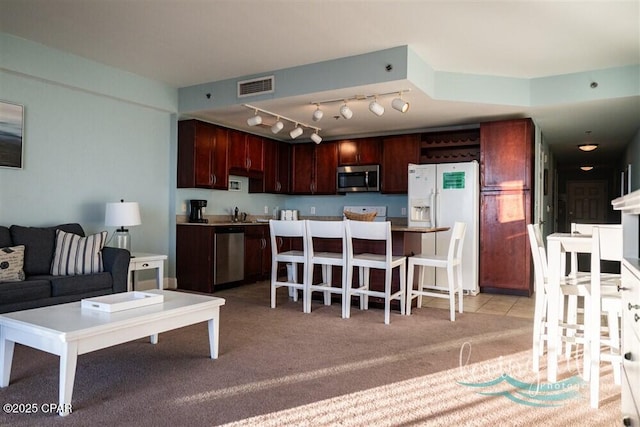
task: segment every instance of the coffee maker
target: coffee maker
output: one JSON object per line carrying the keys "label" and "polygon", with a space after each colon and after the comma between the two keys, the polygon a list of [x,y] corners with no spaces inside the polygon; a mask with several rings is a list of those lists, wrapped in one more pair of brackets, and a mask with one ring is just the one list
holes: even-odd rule
{"label": "coffee maker", "polygon": [[190,202],[190,208],[189,223],[208,223],[208,220],[203,217],[204,209],[207,205],[207,200],[193,199]]}

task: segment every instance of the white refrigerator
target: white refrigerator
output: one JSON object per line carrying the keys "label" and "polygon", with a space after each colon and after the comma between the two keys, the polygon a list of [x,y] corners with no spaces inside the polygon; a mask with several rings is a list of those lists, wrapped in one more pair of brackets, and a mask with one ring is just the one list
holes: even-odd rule
{"label": "white refrigerator", "polygon": [[[450,231],[426,233],[422,234],[422,253],[446,256],[453,226],[456,221],[466,222],[466,231],[463,247],[463,291],[467,294],[476,295],[479,291],[478,281],[479,227],[479,166],[477,161],[470,162],[408,165],[408,227],[449,227]],[[441,290],[448,290],[446,269],[425,268],[425,287]]]}

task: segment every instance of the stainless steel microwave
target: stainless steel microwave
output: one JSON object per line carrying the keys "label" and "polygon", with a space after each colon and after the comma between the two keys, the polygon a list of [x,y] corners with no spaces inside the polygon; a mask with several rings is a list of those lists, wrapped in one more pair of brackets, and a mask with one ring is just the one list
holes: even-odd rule
{"label": "stainless steel microwave", "polygon": [[337,193],[356,192],[375,192],[380,191],[380,182],[379,165],[365,165],[361,166],[342,166],[337,168]]}

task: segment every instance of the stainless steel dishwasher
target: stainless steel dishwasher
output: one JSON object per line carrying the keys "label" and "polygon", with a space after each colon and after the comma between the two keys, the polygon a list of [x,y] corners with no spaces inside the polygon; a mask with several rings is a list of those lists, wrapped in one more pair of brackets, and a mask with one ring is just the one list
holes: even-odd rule
{"label": "stainless steel dishwasher", "polygon": [[215,259],[214,272],[214,285],[244,280],[244,227],[216,227],[214,241],[214,255]]}

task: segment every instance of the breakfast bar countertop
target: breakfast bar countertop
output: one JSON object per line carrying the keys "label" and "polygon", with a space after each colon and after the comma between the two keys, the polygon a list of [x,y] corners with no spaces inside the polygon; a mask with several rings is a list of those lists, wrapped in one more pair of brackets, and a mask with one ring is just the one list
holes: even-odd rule
{"label": "breakfast bar countertop", "polygon": [[427,233],[443,231],[447,231],[451,228],[447,227],[412,227],[405,225],[391,225],[391,231],[404,232]]}

